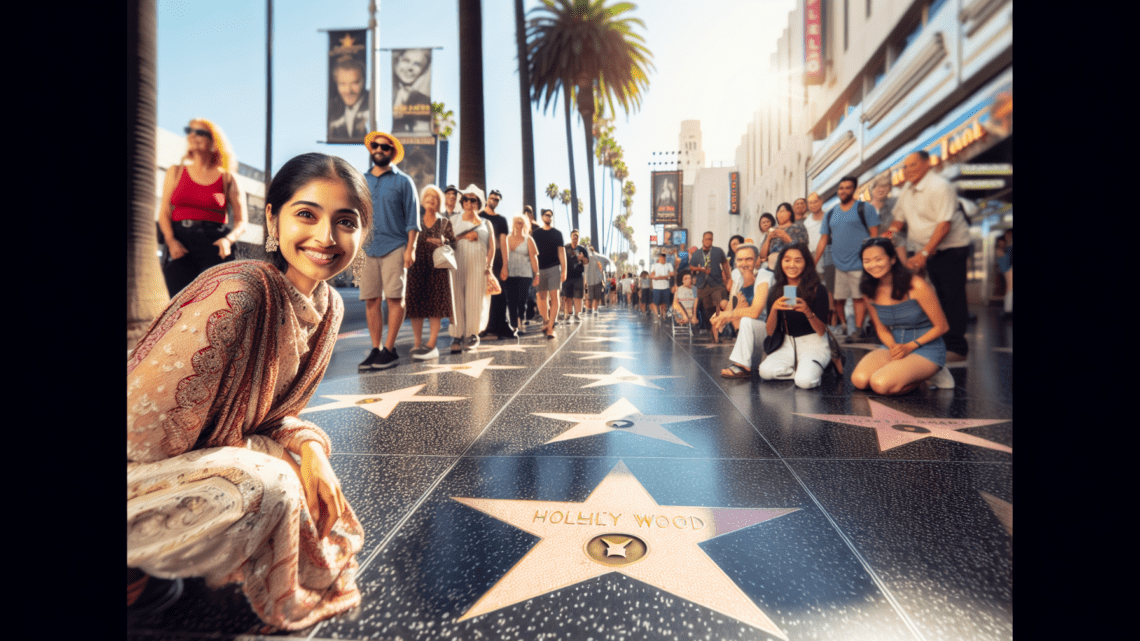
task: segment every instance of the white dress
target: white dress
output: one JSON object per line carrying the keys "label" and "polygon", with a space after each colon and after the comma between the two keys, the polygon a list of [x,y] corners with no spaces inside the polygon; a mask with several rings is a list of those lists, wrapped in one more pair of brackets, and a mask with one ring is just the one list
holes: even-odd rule
{"label": "white dress", "polygon": [[[462,214],[456,214],[449,218],[456,237],[456,256],[457,268],[453,283],[454,321],[449,326],[449,335],[456,339],[479,334],[487,325],[489,317],[489,307],[486,303],[486,280],[487,258],[493,233],[489,221],[482,219],[475,225],[462,219]],[[478,242],[472,242],[458,237],[473,229],[478,232]]]}

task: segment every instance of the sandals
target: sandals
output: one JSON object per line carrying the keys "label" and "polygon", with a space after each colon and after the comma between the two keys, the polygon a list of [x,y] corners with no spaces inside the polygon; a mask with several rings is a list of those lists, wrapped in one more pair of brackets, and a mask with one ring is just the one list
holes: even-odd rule
{"label": "sandals", "polygon": [[721,377],[728,379],[750,379],[752,374],[751,370],[747,370],[738,365],[732,364],[721,372]]}

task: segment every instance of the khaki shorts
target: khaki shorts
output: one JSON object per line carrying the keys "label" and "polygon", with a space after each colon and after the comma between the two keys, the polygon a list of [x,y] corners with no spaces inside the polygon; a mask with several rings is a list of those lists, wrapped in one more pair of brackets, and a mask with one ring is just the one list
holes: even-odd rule
{"label": "khaki shorts", "polygon": [[837,300],[858,299],[863,297],[859,289],[859,284],[862,278],[863,270],[859,270],[847,272],[835,269],[835,287],[833,291],[833,298]]}
{"label": "khaki shorts", "polygon": [[401,247],[380,258],[368,256],[366,260],[366,266],[360,280],[359,300],[367,300],[381,298],[403,300],[406,281],[406,271],[403,260],[404,253],[406,246]]}

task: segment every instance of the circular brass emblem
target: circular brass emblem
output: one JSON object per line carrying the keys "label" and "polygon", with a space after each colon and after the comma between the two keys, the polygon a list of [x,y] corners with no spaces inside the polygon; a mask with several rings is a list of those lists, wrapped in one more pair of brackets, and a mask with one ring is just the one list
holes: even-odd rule
{"label": "circular brass emblem", "polygon": [[899,431],[913,433],[919,433],[924,434],[931,433],[929,429],[918,426],[902,424],[892,425],[892,429]]}
{"label": "circular brass emblem", "polygon": [[606,566],[617,567],[629,565],[638,561],[645,557],[648,553],[646,542],[634,536],[623,534],[603,534],[592,538],[586,543],[585,548],[586,555],[593,561]]}
{"label": "circular brass emblem", "polygon": [[355,404],[359,405],[368,404],[381,401],[381,398],[367,398],[356,401]]}
{"label": "circular brass emblem", "polygon": [[636,424],[634,422],[626,419],[617,419],[609,421],[605,424],[607,427],[616,428],[629,428],[634,426]]}

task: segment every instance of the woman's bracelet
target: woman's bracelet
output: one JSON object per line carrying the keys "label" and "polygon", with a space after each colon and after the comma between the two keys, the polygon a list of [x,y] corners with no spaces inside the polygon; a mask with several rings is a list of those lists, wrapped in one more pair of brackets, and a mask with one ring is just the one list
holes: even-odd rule
{"label": "woman's bracelet", "polygon": [[920,348],[924,345],[917,339],[915,339],[911,342],[913,342]]}

